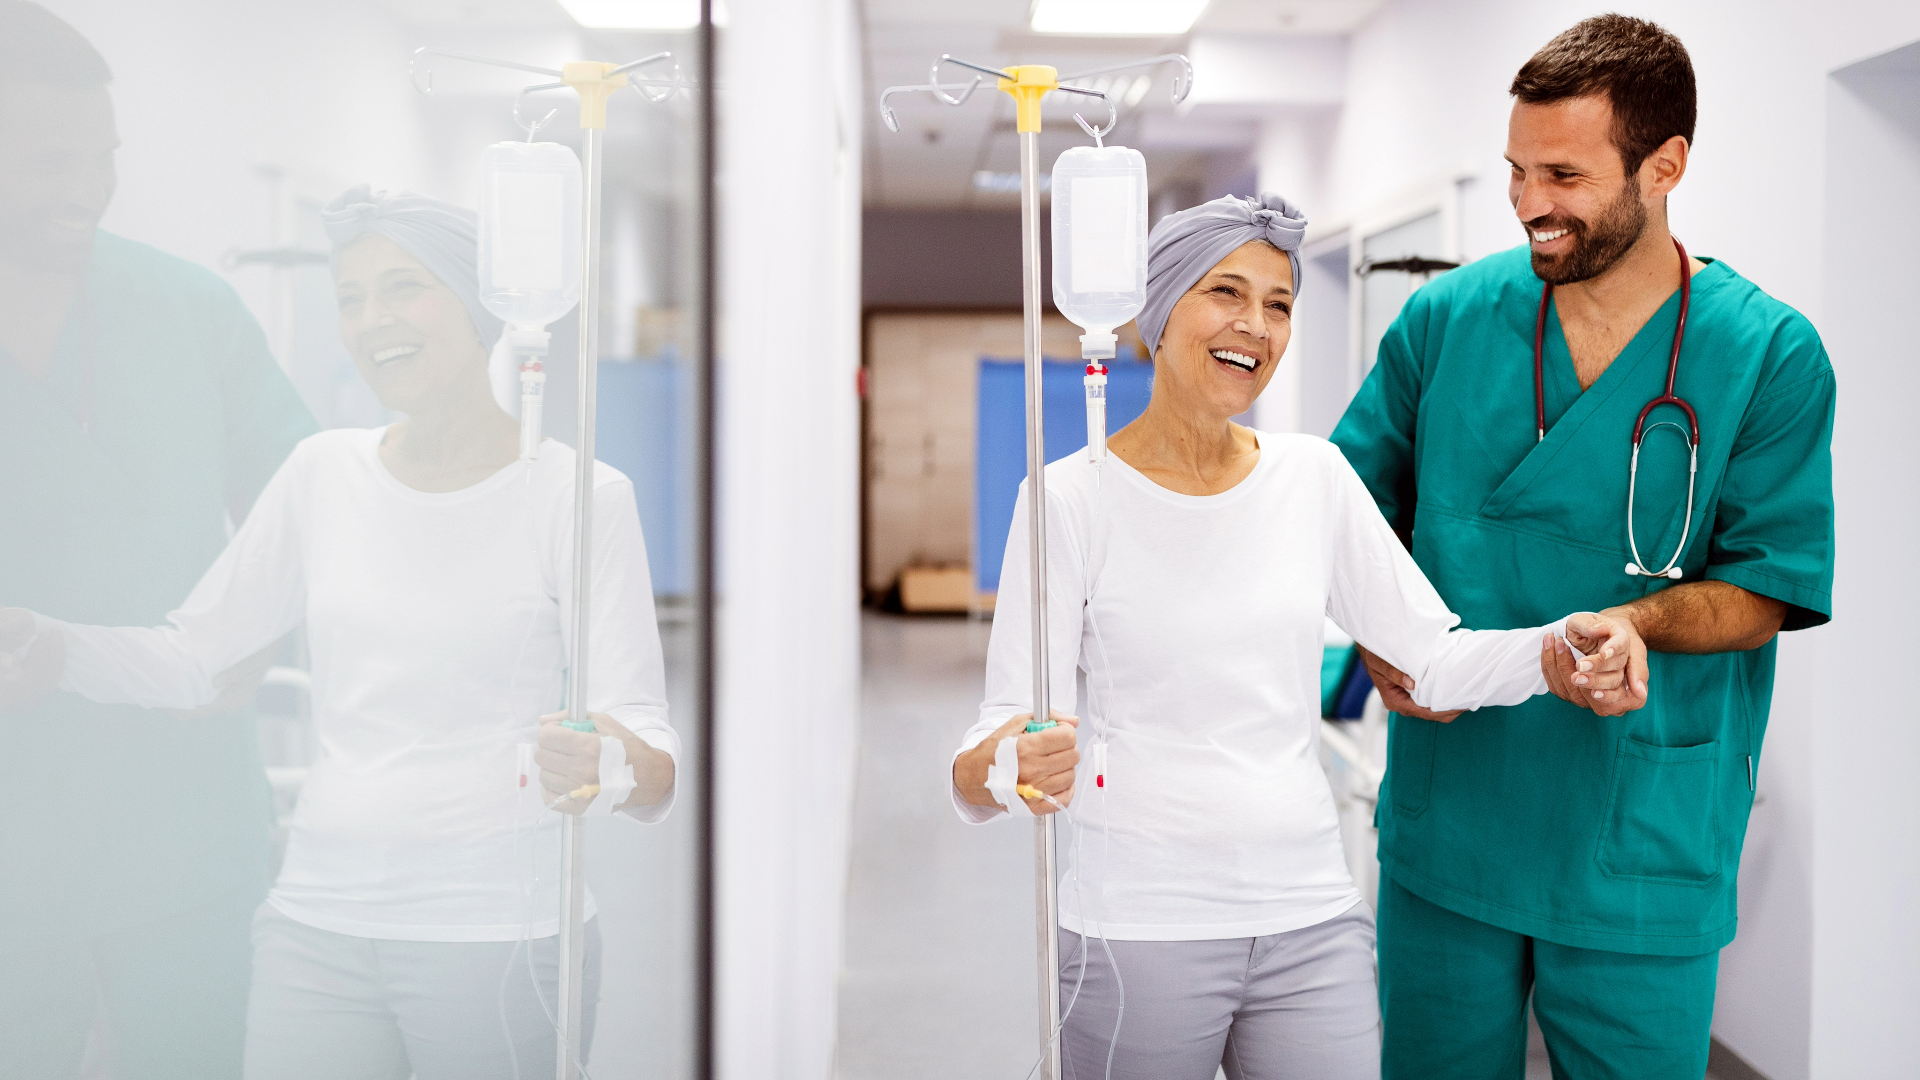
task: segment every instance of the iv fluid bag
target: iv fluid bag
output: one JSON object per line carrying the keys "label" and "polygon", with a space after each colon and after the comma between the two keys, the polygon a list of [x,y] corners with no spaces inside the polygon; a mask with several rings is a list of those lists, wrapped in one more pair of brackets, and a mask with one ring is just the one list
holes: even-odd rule
{"label": "iv fluid bag", "polygon": [[538,330],[564,315],[579,302],[581,291],[581,163],[570,148],[553,142],[503,142],[488,147],[482,155],[478,266],[480,297],[485,308],[512,326]]}
{"label": "iv fluid bag", "polygon": [[1053,293],[1058,310],[1093,336],[1103,336],[1135,317],[1144,305],[1147,264],[1148,206],[1146,165],[1140,152],[1120,146],[1099,147],[1074,147],[1061,154],[1052,170]]}

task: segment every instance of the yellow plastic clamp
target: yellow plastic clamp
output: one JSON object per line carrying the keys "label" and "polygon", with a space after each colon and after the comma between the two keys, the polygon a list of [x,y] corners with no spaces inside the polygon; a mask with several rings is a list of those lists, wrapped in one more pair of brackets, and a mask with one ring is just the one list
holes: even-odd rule
{"label": "yellow plastic clamp", "polygon": [[1058,87],[1056,67],[1043,65],[1019,65],[1003,69],[1007,74],[997,82],[997,88],[1015,98],[1017,109],[1017,131],[1024,133],[1041,131],[1041,101],[1046,93]]}
{"label": "yellow plastic clamp", "polygon": [[562,70],[562,81],[575,90],[580,98],[580,128],[605,129],[606,123],[606,103],[611,94],[627,85],[628,77],[624,73],[608,77],[608,73],[619,65],[608,62],[576,61],[566,63]]}

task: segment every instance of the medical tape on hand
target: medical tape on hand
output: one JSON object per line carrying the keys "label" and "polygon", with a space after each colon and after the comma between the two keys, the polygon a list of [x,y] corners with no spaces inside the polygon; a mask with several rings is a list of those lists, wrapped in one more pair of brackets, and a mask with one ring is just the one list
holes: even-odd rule
{"label": "medical tape on hand", "polygon": [[611,816],[616,808],[625,802],[632,792],[636,784],[631,765],[627,761],[624,743],[620,739],[602,735],[598,764],[599,792],[581,816]]}
{"label": "medical tape on hand", "polygon": [[988,768],[986,786],[997,802],[1013,817],[1035,817],[1025,800],[1017,794],[1019,767],[1016,736],[1006,736],[1001,739],[996,747],[994,761]]}

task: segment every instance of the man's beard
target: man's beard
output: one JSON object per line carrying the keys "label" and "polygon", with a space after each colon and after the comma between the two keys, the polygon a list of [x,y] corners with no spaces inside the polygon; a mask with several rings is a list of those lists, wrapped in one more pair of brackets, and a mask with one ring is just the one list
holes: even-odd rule
{"label": "man's beard", "polygon": [[1619,261],[1644,233],[1648,218],[1646,207],[1640,200],[1637,175],[1630,175],[1618,198],[1604,209],[1591,222],[1573,218],[1560,222],[1526,225],[1530,240],[1534,231],[1546,231],[1563,227],[1571,230],[1573,243],[1570,250],[1561,255],[1548,257],[1536,252],[1532,254],[1532,268],[1538,277],[1551,285],[1564,285],[1589,280],[1603,274]]}

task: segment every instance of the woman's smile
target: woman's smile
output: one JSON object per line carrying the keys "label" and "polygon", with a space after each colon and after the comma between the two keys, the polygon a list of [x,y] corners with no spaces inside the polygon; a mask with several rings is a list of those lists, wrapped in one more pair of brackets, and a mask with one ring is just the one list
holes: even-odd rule
{"label": "woman's smile", "polygon": [[410,343],[390,346],[374,351],[369,358],[371,363],[376,367],[384,367],[392,363],[411,357],[420,351],[421,345]]}
{"label": "woman's smile", "polygon": [[1260,361],[1258,357],[1237,349],[1223,348],[1209,349],[1211,357],[1236,375],[1250,378],[1259,366]]}

